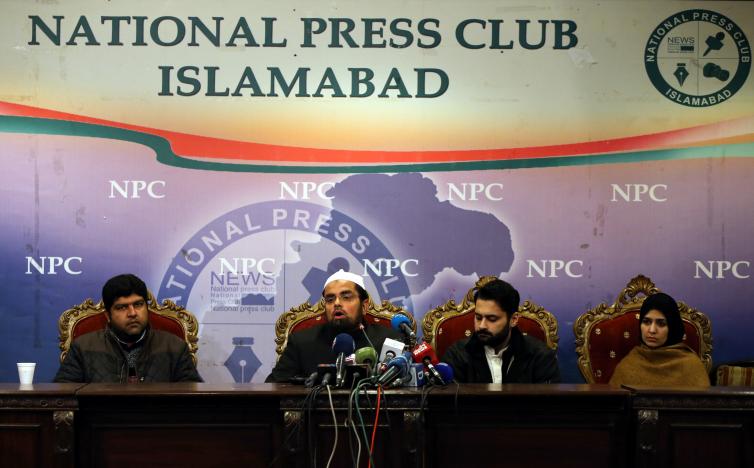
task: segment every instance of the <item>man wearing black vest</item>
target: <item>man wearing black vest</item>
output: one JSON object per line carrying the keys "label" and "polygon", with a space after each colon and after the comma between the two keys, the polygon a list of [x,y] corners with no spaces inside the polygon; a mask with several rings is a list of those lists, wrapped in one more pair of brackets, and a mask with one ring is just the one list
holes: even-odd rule
{"label": "man wearing black vest", "polygon": [[507,281],[493,280],[477,290],[474,297],[475,303],[474,333],[471,337],[460,340],[449,347],[445,353],[442,360],[452,366],[456,381],[473,383],[560,383],[560,374],[555,352],[537,339],[521,333],[517,326],[520,295]]}

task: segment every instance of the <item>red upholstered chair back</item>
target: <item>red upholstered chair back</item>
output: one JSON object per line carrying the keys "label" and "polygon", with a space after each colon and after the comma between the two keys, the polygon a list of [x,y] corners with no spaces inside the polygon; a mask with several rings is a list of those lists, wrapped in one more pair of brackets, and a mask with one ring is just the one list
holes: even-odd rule
{"label": "red upholstered chair back", "polygon": [[[483,276],[466,295],[460,306],[452,300],[443,305],[428,312],[424,317],[422,323],[424,337],[434,348],[438,356],[443,356],[448,347],[457,341],[470,336],[474,330],[474,295],[477,289],[497,278],[493,276]],[[546,343],[551,349],[557,349],[558,337],[557,321],[551,313],[530,301],[525,301],[518,309],[519,319],[517,325],[522,332],[537,338]]]}
{"label": "red upholstered chair back", "polygon": [[[102,311],[96,314],[87,316],[77,321],[72,329],[71,338],[73,340],[84,334],[102,329],[107,325],[107,318],[105,313]],[[177,319],[169,318],[149,310],[149,321],[152,328],[169,332],[184,340],[185,338],[185,333],[183,328]]]}
{"label": "red upholstered chair back", "polygon": [[[285,348],[289,334],[318,325],[326,321],[324,300],[320,300],[312,306],[308,301],[285,312],[279,316],[275,326],[276,353],[279,358]],[[396,306],[387,301],[383,301],[378,307],[370,299],[364,318],[367,323],[391,328],[391,319],[398,313],[408,316],[412,328],[416,332],[416,323],[412,314],[402,308]]]}
{"label": "red upholstered chair back", "polygon": [[[198,347],[198,322],[192,313],[168,300],[164,301],[162,305],[158,305],[150,292],[148,301],[149,315],[149,321],[152,328],[169,332],[186,341],[193,358],[196,364],[196,354]],[[90,298],[64,312],[59,319],[59,335],[61,354],[60,358],[61,362],[65,357],[72,341],[85,334],[105,328],[107,324],[107,318],[102,301],[95,304]]]}
{"label": "red upholstered chair back", "polygon": [[[659,291],[649,278],[639,275],[631,280],[612,306],[602,304],[578,317],[574,325],[574,330],[579,369],[588,383],[608,383],[618,363],[636,346],[640,343],[639,312],[646,297]],[[711,326],[707,317],[701,312],[690,307],[679,301],[679,308],[685,329],[684,342],[698,354],[709,371],[711,365]]]}

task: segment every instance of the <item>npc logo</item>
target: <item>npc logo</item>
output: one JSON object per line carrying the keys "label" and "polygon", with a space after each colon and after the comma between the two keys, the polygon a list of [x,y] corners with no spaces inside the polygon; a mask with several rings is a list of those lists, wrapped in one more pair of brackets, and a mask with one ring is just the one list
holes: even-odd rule
{"label": "npc logo", "polygon": [[690,107],[707,107],[729,100],[744,84],[751,69],[751,51],[749,42],[741,28],[729,18],[713,11],[694,9],[680,12],[669,17],[659,24],[652,32],[645,48],[645,68],[649,78],[657,90],[673,102]]}

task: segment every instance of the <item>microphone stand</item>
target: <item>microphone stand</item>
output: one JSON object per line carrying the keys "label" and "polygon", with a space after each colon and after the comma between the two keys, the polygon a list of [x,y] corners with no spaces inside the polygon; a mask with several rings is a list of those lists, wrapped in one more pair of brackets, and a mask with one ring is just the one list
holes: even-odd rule
{"label": "microphone stand", "polygon": [[343,386],[345,378],[344,368],[344,364],[345,358],[344,353],[340,353],[336,360],[336,376],[335,387],[340,388]]}

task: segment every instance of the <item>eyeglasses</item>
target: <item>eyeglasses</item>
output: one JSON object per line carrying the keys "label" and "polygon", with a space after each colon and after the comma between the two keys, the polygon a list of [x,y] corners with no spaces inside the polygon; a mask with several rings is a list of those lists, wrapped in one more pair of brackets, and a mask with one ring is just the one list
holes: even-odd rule
{"label": "eyeglasses", "polygon": [[336,298],[339,298],[341,302],[349,302],[354,300],[358,295],[351,291],[345,291],[337,295],[333,294],[329,294],[324,297],[325,304],[333,304],[336,300]]}

